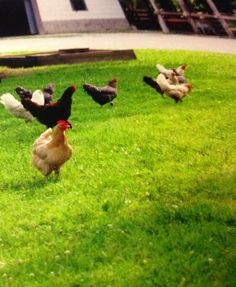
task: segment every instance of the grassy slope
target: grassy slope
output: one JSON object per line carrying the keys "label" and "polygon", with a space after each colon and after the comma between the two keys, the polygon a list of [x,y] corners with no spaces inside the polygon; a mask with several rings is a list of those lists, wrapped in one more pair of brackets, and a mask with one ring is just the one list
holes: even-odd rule
{"label": "grassy slope", "polygon": [[[0,286],[141,286],[235,286],[233,271],[235,266],[235,190],[236,175],[235,171],[236,157],[236,93],[235,84],[236,56],[176,51],[150,51],[136,51],[138,61],[89,64],[51,67],[37,70],[35,74],[23,77],[8,78],[0,86],[0,92],[11,92],[17,84],[35,89],[52,81],[56,82],[57,96],[71,83],[78,84],[78,92],[74,95],[71,121],[74,128],[67,134],[74,151],[73,158],[64,166],[59,180],[51,179],[47,182],[30,164],[30,152],[32,143],[45,128],[35,121],[31,124],[26,124],[21,120],[12,118],[2,107],[0,111],[1,135],[0,155],[2,167],[0,171]],[[186,75],[195,88],[182,104],[177,105],[170,99],[163,99],[142,82],[143,74],[156,76],[155,65],[157,61],[170,67],[183,63],[190,64]],[[119,95],[114,108],[97,106],[80,88],[84,80],[100,85],[115,75],[119,80]]]}

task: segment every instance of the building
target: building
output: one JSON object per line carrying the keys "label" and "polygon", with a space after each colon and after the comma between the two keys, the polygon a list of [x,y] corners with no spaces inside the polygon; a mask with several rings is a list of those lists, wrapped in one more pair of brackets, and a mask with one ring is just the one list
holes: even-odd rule
{"label": "building", "polygon": [[65,33],[82,32],[90,32],[121,31],[129,29],[129,25],[118,0],[0,0],[0,36],[22,35],[39,34]]}

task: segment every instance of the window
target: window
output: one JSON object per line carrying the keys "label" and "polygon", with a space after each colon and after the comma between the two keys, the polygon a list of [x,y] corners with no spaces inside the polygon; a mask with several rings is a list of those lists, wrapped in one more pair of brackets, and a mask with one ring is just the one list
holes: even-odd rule
{"label": "window", "polygon": [[73,10],[76,11],[87,10],[87,7],[84,0],[70,0],[71,4]]}

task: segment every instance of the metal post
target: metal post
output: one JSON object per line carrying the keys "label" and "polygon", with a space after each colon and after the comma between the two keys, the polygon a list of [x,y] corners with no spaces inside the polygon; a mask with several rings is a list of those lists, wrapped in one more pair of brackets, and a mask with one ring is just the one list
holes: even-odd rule
{"label": "metal post", "polygon": [[226,21],[221,16],[221,15],[216,6],[212,0],[206,0],[211,9],[218,20],[229,37],[233,38],[234,36],[233,32],[230,30],[228,25]]}
{"label": "metal post", "polygon": [[170,31],[165,22],[161,14],[160,15],[160,10],[157,6],[155,2],[155,0],[149,0],[150,3],[153,9],[158,21],[161,28],[164,33],[169,33]]}
{"label": "metal post", "polygon": [[198,34],[199,32],[199,31],[196,25],[194,20],[192,18],[188,10],[187,6],[186,6],[184,1],[182,0],[177,0],[177,1],[179,4],[184,14],[187,18],[188,21],[192,27],[192,28],[194,32],[194,33]]}

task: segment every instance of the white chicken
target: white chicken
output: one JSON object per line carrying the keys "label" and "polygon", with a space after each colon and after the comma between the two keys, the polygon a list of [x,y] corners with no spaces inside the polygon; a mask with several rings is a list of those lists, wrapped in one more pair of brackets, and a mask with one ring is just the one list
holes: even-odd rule
{"label": "white chicken", "polygon": [[[9,113],[18,118],[22,118],[25,119],[26,122],[29,122],[33,120],[33,117],[30,112],[25,109],[20,101],[16,99],[13,95],[9,93],[6,93],[1,96],[0,97],[0,102],[5,108]],[[33,94],[31,100],[36,103],[42,105],[44,105],[44,95],[42,91],[40,90],[36,90]]]}
{"label": "white chicken", "polygon": [[65,131],[69,128],[71,128],[71,124],[68,122],[63,120],[59,120],[54,128],[50,128],[41,134],[38,139],[34,142],[32,150],[32,165],[42,173],[43,175],[48,176],[54,171],[56,175],[59,175],[61,166],[67,161],[69,160],[72,155],[72,149],[68,142],[68,141],[65,135]]}
{"label": "white chicken", "polygon": [[190,83],[176,84],[174,85],[169,83],[165,76],[162,73],[157,77],[156,82],[159,86],[162,91],[165,94],[175,100],[176,103],[180,102],[178,101],[182,102],[182,99],[187,96],[190,91],[192,90],[192,86]]}
{"label": "white chicken", "polygon": [[163,65],[159,64],[157,64],[156,67],[160,73],[162,73],[166,78],[170,84],[176,84],[176,82],[171,81],[175,78],[173,78],[173,72],[178,81],[178,83],[183,83],[187,82],[186,78],[184,76],[185,69],[187,68],[187,65],[182,65],[176,68],[170,69],[166,69]]}

